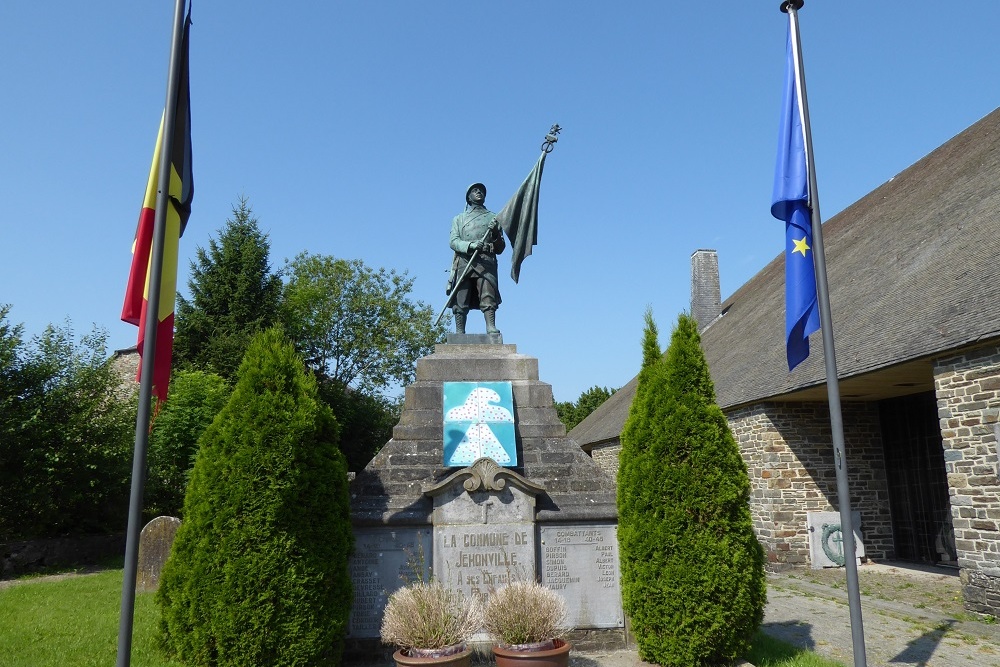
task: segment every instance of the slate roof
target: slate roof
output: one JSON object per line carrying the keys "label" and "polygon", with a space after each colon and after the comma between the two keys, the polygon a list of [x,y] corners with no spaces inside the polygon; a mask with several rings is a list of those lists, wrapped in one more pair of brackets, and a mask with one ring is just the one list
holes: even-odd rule
{"label": "slate roof", "polygon": [[[999,108],[822,225],[839,375],[846,379],[1000,336],[1000,112]],[[728,409],[826,383],[820,331],[811,336],[812,355],[789,374],[784,347],[784,258],[782,253],[722,304],[723,315],[702,332],[702,342],[715,384],[719,405]],[[620,433],[634,390],[635,378],[627,395],[624,387],[569,434],[584,446]],[[820,178],[820,206],[824,184]]]}

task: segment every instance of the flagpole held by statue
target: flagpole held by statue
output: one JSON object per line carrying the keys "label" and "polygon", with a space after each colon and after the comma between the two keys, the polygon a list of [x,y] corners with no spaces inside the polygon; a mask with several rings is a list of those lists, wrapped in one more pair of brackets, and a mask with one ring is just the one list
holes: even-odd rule
{"label": "flagpole held by statue", "polygon": [[453,219],[450,244],[455,254],[447,287],[448,298],[434,322],[437,326],[448,307],[452,308],[456,324],[456,333],[464,334],[468,310],[477,309],[483,311],[488,334],[500,335],[495,323],[495,313],[500,303],[496,257],[506,248],[501,229],[511,244],[511,277],[517,284],[521,265],[537,242],[538,203],[541,177],[546,155],[552,151],[562,128],[556,123],[550,129],[541,146],[541,154],[528,176],[500,212],[495,215],[485,208],[486,186],[476,182],[467,189],[465,210]]}

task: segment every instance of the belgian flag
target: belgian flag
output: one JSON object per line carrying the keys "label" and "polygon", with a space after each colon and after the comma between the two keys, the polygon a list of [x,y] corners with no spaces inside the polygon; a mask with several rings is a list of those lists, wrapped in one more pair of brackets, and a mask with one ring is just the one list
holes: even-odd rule
{"label": "belgian flag", "polygon": [[[161,279],[152,388],[152,392],[160,403],[166,400],[171,364],[179,240],[183,233],[190,214],[193,191],[189,72],[188,67],[190,20],[190,11],[185,21],[180,52],[180,69],[177,98],[175,102],[175,126],[170,155],[171,169]],[[132,262],[121,319],[139,327],[137,345],[140,358],[144,355],[150,272],[159,268],[150,265],[160,164],[164,141],[164,118],[161,122],[134,241]],[[142,363],[136,380],[141,379]]]}

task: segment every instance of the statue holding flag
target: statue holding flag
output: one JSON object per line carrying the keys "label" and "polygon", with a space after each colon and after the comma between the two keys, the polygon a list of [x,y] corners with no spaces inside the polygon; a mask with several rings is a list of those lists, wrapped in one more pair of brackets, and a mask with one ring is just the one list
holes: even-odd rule
{"label": "statue holding flag", "polygon": [[[495,323],[495,312],[501,301],[498,282],[498,269],[496,256],[502,253],[506,246],[495,214],[485,208],[486,187],[481,183],[475,183],[466,190],[466,209],[452,220],[450,246],[455,253],[447,289],[448,294],[454,292],[452,306],[457,333],[464,333],[469,308],[482,310],[486,323],[486,333],[499,333]],[[455,280],[461,274],[461,280]]]}
{"label": "statue holding flag", "polygon": [[488,334],[500,334],[495,321],[496,311],[501,302],[496,256],[502,253],[506,247],[504,233],[511,244],[511,277],[517,284],[521,264],[537,242],[538,202],[542,172],[546,155],[551,152],[561,130],[558,125],[553,125],[542,144],[542,152],[531,172],[514,195],[499,213],[494,214],[485,208],[486,187],[481,183],[475,183],[466,190],[466,209],[452,220],[450,246],[455,253],[447,286],[448,300],[435,321],[439,322],[448,306],[452,308],[456,325],[456,333],[464,334],[468,310],[477,308],[483,312]]}

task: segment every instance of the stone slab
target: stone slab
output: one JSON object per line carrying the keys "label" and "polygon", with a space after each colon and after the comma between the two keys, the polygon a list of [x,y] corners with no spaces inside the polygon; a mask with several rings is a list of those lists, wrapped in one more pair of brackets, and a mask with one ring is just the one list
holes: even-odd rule
{"label": "stone slab", "polygon": [[350,559],[349,568],[354,590],[354,598],[348,628],[348,636],[354,638],[379,638],[383,613],[389,595],[407,583],[422,578],[429,579],[432,531],[429,526],[423,528],[354,528],[355,549]]}
{"label": "stone slab", "polygon": [[519,580],[533,580],[535,576],[535,531],[533,523],[494,523],[484,524],[434,526],[434,575],[452,589],[484,601],[492,590],[510,581]]}
{"label": "stone slab", "polygon": [[569,613],[568,623],[575,628],[624,628],[624,616],[621,598],[617,526],[612,524],[582,524],[576,525],[541,526],[539,532],[541,563],[541,583],[565,596]]}
{"label": "stone slab", "polygon": [[475,357],[427,357],[417,360],[416,377],[418,381],[499,381],[538,380],[538,359],[523,355],[510,355],[502,357],[493,356]]}
{"label": "stone slab", "polygon": [[[807,529],[809,533],[809,549],[810,561],[813,569],[820,569],[828,567],[839,567],[843,565],[844,558],[843,535],[841,528],[841,518],[839,512],[823,512],[809,511],[807,515]],[[861,537],[861,530],[860,511],[854,510],[852,514],[852,526],[855,539],[855,550],[858,563],[865,555],[864,544]]]}
{"label": "stone slab", "polygon": [[138,553],[136,588],[138,592],[154,591],[158,589],[161,572],[164,565],[169,556],[176,533],[182,522],[177,517],[159,516],[147,523],[140,534]]}
{"label": "stone slab", "polygon": [[468,333],[463,334],[457,333],[448,333],[446,337],[446,344],[453,345],[503,345],[503,341],[502,334],[498,332],[497,334],[481,333],[470,334]]}
{"label": "stone slab", "polygon": [[435,497],[433,521],[435,526],[482,526],[493,523],[508,524],[530,524],[534,519],[535,500],[532,495],[513,485],[507,485],[499,491],[481,491],[467,492],[461,484],[455,484]]}

